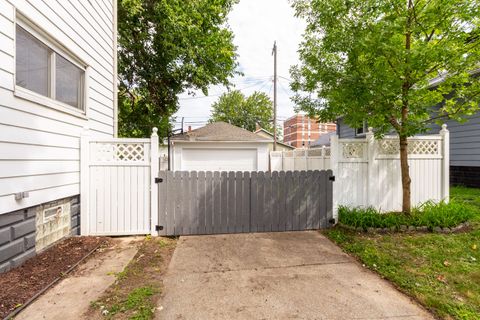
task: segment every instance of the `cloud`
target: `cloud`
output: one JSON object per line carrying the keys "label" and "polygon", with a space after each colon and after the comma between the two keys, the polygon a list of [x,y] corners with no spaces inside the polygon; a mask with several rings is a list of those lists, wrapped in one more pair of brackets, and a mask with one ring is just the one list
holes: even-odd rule
{"label": "cloud", "polygon": [[[289,88],[289,67],[299,62],[297,51],[305,25],[304,21],[296,18],[288,0],[240,0],[229,15],[229,24],[235,35],[234,42],[238,49],[240,69],[245,76],[233,79],[236,88],[248,95],[257,90],[263,91],[273,97],[273,61],[272,50],[274,41],[277,41],[278,52],[277,67],[279,78],[279,84],[277,88],[278,106],[278,119],[282,120],[294,114],[293,105],[289,98],[292,94]],[[226,89],[218,86],[212,86],[209,91],[209,97],[205,97],[200,93],[193,99],[185,94],[180,97],[181,106],[176,116],[185,118],[187,122],[196,122],[197,126],[203,121],[207,120],[211,112],[210,107]]]}

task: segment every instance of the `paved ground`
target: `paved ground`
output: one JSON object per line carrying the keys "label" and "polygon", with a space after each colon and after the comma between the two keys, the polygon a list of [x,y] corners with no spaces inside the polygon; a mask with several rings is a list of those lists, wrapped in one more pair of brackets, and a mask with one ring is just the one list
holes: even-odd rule
{"label": "paved ground", "polygon": [[318,232],[290,232],[282,233],[249,234],[181,237],[169,267],[165,280],[165,295],[158,308],[157,319],[370,319],[433,319],[430,315],[407,297],[397,291],[388,283],[361,266]]}
{"label": "paved ground", "polygon": [[84,264],[80,265],[74,273],[57,284],[19,314],[15,319],[35,320],[46,319],[76,320],[82,318],[82,314],[88,310],[91,302],[99,298],[102,293],[115,281],[115,273],[122,271],[127,264],[135,255],[138,250],[135,244],[140,238],[128,237],[114,239],[114,244],[104,252],[98,253]]}

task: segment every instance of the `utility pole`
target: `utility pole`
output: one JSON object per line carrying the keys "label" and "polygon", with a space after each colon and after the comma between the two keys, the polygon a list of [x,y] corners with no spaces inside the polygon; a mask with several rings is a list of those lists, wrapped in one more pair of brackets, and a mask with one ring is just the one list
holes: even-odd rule
{"label": "utility pole", "polygon": [[277,128],[276,124],[277,114],[277,49],[276,40],[273,47],[272,54],[274,57],[274,80],[273,78],[274,85],[273,83],[274,89],[273,110],[273,130],[274,140],[273,151],[276,151],[277,145]]}

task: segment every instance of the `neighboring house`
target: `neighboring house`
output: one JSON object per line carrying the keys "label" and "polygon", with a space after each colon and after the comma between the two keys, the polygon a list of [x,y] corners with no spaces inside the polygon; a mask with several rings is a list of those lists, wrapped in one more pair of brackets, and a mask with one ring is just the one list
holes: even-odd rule
{"label": "neighboring house", "polygon": [[335,123],[319,123],[316,119],[312,119],[305,115],[297,114],[284,121],[284,132],[283,139],[284,143],[299,148],[307,148],[324,133],[335,132],[336,128]]}
{"label": "neighboring house", "polygon": [[79,233],[80,155],[80,137],[87,127],[91,136],[109,138],[114,136],[116,126],[116,0],[98,0],[94,1],[0,0],[0,273],[10,269],[62,237]]}
{"label": "neighboring house", "polygon": [[328,133],[323,135],[312,143],[311,142],[310,148],[314,149],[316,148],[320,148],[324,146],[329,147],[330,145],[330,139],[334,134],[335,136],[336,132],[330,132]]}
{"label": "neighboring house", "polygon": [[267,139],[254,133],[224,122],[215,122],[194,130],[175,136],[170,139],[170,152],[171,170],[178,171],[269,171],[269,144],[272,143],[272,139]]}
{"label": "neighboring house", "polygon": [[[462,185],[474,187],[480,187],[480,112],[469,117],[467,122],[462,123],[452,120],[446,120],[447,127],[450,132],[450,182],[454,185]],[[349,138],[364,137],[368,126],[364,121],[362,128],[352,128],[345,123],[341,117],[337,121],[337,133],[340,138]],[[433,90],[444,78],[440,77],[433,80],[430,85]],[[427,133],[436,134],[442,129],[437,125],[432,125],[431,130]],[[480,68],[471,74],[475,76],[480,74]]]}
{"label": "neighboring house", "polygon": [[[273,151],[274,147],[274,141],[273,143],[274,138],[273,134],[264,129],[261,128],[257,130],[256,129],[255,133],[260,136],[266,139],[271,139],[272,141],[269,145],[269,151]],[[277,141],[276,151],[289,151],[295,149],[295,147],[286,144],[282,142]]]}

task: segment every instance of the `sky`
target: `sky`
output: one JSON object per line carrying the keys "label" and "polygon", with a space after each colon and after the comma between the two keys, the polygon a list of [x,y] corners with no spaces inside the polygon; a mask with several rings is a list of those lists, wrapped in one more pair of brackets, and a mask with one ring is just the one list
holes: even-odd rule
{"label": "sky", "polygon": [[[274,41],[277,41],[277,73],[278,77],[277,94],[277,123],[282,124],[284,120],[294,114],[293,103],[289,100],[293,94],[289,87],[289,68],[299,62],[297,50],[305,27],[305,22],[294,17],[294,11],[290,5],[289,0],[240,0],[229,15],[229,25],[235,36],[234,43],[237,47],[239,70],[245,75],[235,77],[232,81],[235,85],[235,89],[239,89],[247,96],[256,91],[262,91],[266,93],[273,99],[273,61],[272,50]],[[180,122],[184,116],[185,128],[190,125],[196,127],[205,125],[211,114],[211,106],[226,89],[221,86],[211,86],[208,98],[199,92],[194,98],[185,94],[180,96],[180,108],[176,115],[176,127],[180,126]]]}

